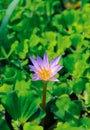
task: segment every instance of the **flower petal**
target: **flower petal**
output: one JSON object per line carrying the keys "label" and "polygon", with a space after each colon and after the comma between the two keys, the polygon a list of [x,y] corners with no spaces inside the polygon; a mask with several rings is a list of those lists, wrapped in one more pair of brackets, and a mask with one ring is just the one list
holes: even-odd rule
{"label": "flower petal", "polygon": [[42,61],[41,57],[37,56],[37,62],[40,66],[42,64],[43,60]]}
{"label": "flower petal", "polygon": [[53,77],[48,80],[53,81],[59,82],[59,80],[57,78]]}
{"label": "flower petal", "polygon": [[49,67],[48,57],[46,53],[44,55],[43,62],[45,69],[48,69]]}
{"label": "flower petal", "polygon": [[34,66],[30,65],[28,65],[35,73],[37,70]]}
{"label": "flower petal", "polygon": [[57,65],[51,68],[52,77],[53,76],[57,73],[57,72],[63,68],[63,66]]}
{"label": "flower petal", "polygon": [[37,56],[37,62],[41,70],[42,69],[44,68],[43,63],[43,59],[42,61],[41,57]]}
{"label": "flower petal", "polygon": [[61,57],[62,56],[59,56],[55,58],[50,62],[50,66],[54,66],[57,65]]}
{"label": "flower petal", "polygon": [[39,66],[36,60],[34,60],[31,56],[30,59],[37,70],[38,68],[39,70]]}
{"label": "flower petal", "polygon": [[33,74],[34,76],[32,79],[32,81],[40,80],[40,79],[37,74]]}

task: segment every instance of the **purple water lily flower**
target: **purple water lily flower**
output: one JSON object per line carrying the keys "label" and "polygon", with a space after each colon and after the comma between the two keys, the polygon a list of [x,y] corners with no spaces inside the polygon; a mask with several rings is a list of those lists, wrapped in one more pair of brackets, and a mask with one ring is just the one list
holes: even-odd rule
{"label": "purple water lily flower", "polygon": [[35,73],[32,75],[34,76],[32,80],[36,80],[49,81],[60,81],[58,79],[54,77],[57,73],[57,72],[63,68],[63,66],[60,66],[58,63],[60,59],[60,56],[59,56],[54,59],[49,63],[47,54],[45,52],[43,60],[41,57],[37,56],[37,60],[34,60],[31,56],[30,59],[32,61],[33,65],[29,65],[29,66]]}

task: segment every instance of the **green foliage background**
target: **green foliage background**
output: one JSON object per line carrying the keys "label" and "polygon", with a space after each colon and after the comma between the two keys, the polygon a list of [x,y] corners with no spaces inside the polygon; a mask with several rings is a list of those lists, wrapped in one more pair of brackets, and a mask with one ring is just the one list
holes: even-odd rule
{"label": "green foliage background", "polygon": [[[90,14],[90,5],[89,0],[83,0],[79,1],[73,0],[54,0],[12,0],[0,0],[0,24],[1,22],[0,31],[0,129],[3,130],[38,130],[43,130],[43,128],[39,125],[43,117],[46,116],[45,126],[47,130],[53,129],[58,130],[90,130]],[[42,99],[42,82],[38,81],[35,82],[31,81],[32,73],[27,65],[31,63],[29,56],[35,57],[38,55],[42,57],[46,51],[48,55],[50,60],[59,55],[61,55],[60,65],[63,65],[64,67],[57,76],[60,81],[59,83],[52,82],[48,83],[47,92],[47,105],[46,112],[42,111],[40,106]]]}

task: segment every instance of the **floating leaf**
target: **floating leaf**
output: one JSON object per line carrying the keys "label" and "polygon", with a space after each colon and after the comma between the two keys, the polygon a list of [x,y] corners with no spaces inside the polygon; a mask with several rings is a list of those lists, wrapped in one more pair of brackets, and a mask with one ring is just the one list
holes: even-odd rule
{"label": "floating leaf", "polygon": [[43,128],[44,127],[40,126],[33,124],[29,123],[25,123],[23,129],[26,130],[43,130]]}
{"label": "floating leaf", "polygon": [[54,129],[57,130],[87,130],[83,127],[74,127],[69,125],[71,124],[66,123],[62,124],[64,123],[57,124],[60,125],[56,128]]}
{"label": "floating leaf", "polygon": [[[13,91],[7,94],[7,95],[3,97],[1,101],[3,105],[13,119],[13,120],[17,121],[18,119],[20,124],[21,124],[26,122],[30,117],[31,116],[36,112],[39,106],[40,100],[34,96],[33,92],[23,91],[22,91],[17,94],[16,91]],[[33,102],[32,100],[33,98]]]}

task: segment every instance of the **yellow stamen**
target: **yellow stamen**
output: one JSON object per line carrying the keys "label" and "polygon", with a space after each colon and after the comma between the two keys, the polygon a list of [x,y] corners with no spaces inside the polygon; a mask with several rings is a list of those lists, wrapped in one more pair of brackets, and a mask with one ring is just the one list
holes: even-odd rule
{"label": "yellow stamen", "polygon": [[47,70],[43,68],[44,69],[42,69],[39,71],[37,73],[42,80],[47,81],[51,76],[51,74],[50,69]]}

